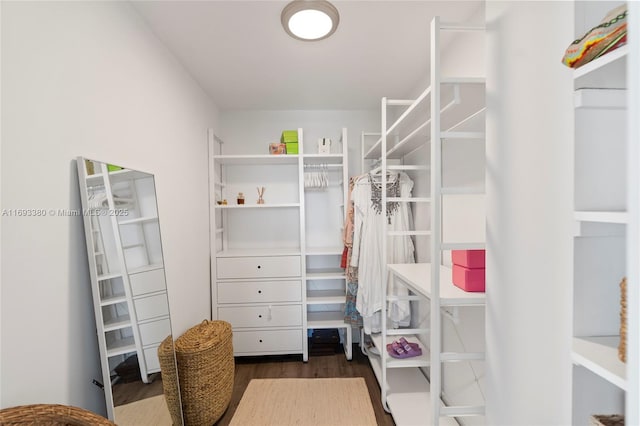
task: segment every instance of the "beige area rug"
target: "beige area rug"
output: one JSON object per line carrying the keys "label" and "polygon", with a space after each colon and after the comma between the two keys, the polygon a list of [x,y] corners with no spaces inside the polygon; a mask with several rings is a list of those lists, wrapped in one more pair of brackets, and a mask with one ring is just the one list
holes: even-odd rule
{"label": "beige area rug", "polygon": [[119,426],[172,426],[172,421],[171,416],[167,407],[164,395],[158,395],[153,397],[148,398],[127,404],[115,407],[114,415],[115,419],[115,423]]}
{"label": "beige area rug", "polygon": [[286,426],[290,425],[307,426],[334,426],[339,425],[376,426],[375,415],[364,378],[330,378],[296,379],[252,379],[246,389],[230,423],[234,426]]}

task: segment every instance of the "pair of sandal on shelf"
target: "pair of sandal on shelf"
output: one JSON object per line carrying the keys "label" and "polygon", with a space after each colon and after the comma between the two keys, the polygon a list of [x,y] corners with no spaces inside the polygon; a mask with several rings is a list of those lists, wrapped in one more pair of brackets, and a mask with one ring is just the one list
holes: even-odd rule
{"label": "pair of sandal on shelf", "polygon": [[386,345],[388,353],[391,357],[401,359],[413,357],[422,355],[422,351],[418,343],[413,343],[409,342],[402,336],[398,341],[394,341],[391,343]]}

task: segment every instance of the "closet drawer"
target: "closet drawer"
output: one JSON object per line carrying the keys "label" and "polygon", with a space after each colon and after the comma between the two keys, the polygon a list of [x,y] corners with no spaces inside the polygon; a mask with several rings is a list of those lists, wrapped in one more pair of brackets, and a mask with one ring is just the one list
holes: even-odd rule
{"label": "closet drawer", "polygon": [[258,257],[239,257],[217,258],[216,263],[216,274],[218,279],[250,278],[301,277],[301,260],[300,256],[260,256]]}
{"label": "closet drawer", "polygon": [[232,324],[233,328],[254,327],[277,327],[302,326],[302,309],[301,305],[280,305],[276,306],[262,305],[260,306],[236,307],[218,307],[218,319],[226,321]]}
{"label": "closet drawer", "polygon": [[134,300],[134,303],[136,314],[138,321],[170,315],[166,293],[162,293],[154,296],[145,297]]}
{"label": "closet drawer", "polygon": [[170,320],[168,318],[148,323],[140,324],[139,328],[142,344],[144,346],[161,343],[167,336],[171,334]]}
{"label": "closet drawer", "polygon": [[158,356],[157,352],[159,344],[152,347],[144,349],[145,364],[147,369],[147,373],[152,373],[160,371],[160,365]]}
{"label": "closet drawer", "polygon": [[283,353],[302,352],[302,330],[279,330],[257,331],[233,331],[233,346],[235,354],[261,353],[276,352]]}
{"label": "closet drawer", "polygon": [[166,283],[165,281],[164,268],[130,275],[129,278],[133,296],[136,296],[148,293],[166,290]]}
{"label": "closet drawer", "polygon": [[244,303],[267,302],[294,302],[302,300],[301,294],[302,290],[301,281],[270,281],[266,282],[219,282],[217,285],[217,293],[218,303]]}

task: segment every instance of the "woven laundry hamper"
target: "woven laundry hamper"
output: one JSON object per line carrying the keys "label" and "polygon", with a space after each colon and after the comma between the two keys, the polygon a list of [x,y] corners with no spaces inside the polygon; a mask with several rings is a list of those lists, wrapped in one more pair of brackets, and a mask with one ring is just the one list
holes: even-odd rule
{"label": "woven laundry hamper", "polygon": [[591,415],[589,426],[625,426],[625,417],[622,415]]}
{"label": "woven laundry hamper", "polygon": [[235,367],[234,362],[231,325],[227,322],[218,320],[212,321],[205,320],[200,324],[189,329],[175,341],[175,350],[178,369],[178,376],[184,424],[188,426],[211,426],[221,417],[229,405],[233,388]]}
{"label": "woven laundry hamper", "polygon": [[622,362],[626,362],[626,356],[627,314],[627,300],[626,296],[627,292],[627,282],[626,277],[621,280],[620,286],[620,339],[618,349],[618,357]]}
{"label": "woven laundry hamper", "polygon": [[78,407],[56,404],[33,404],[11,407],[0,410],[0,425],[45,425],[98,426],[115,426],[115,424],[107,419],[92,412]]}
{"label": "woven laundry hamper", "polygon": [[180,396],[178,386],[176,363],[172,335],[168,335],[162,342],[158,348],[158,356],[161,370],[163,391],[167,406],[170,413],[173,425],[182,425],[182,418]]}

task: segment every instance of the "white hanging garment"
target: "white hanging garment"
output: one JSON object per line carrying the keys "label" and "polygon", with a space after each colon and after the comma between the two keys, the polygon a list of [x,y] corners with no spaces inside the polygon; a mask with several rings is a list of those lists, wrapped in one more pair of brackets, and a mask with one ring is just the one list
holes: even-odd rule
{"label": "white hanging garment", "polygon": [[[352,198],[354,205],[354,227],[353,248],[351,266],[357,266],[359,273],[359,284],[356,304],[356,308],[363,318],[364,332],[369,334],[381,331],[381,320],[380,313],[385,297],[382,290],[382,281],[386,263],[414,263],[414,247],[410,236],[397,236],[387,237],[387,260],[382,260],[382,238],[384,237],[383,222],[387,231],[409,231],[412,225],[411,212],[408,203],[396,202],[387,203],[386,208],[381,205],[381,189],[378,176],[369,174],[362,177],[357,181],[352,192]],[[414,182],[404,173],[388,176],[388,197],[410,197]],[[388,311],[389,319],[396,326],[409,326],[410,316],[410,301],[389,301]],[[392,280],[386,280],[389,284],[387,290],[390,294],[401,295],[409,295],[406,286],[394,284]]]}

